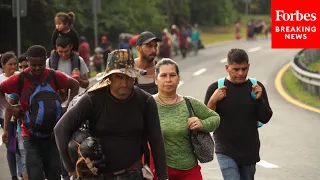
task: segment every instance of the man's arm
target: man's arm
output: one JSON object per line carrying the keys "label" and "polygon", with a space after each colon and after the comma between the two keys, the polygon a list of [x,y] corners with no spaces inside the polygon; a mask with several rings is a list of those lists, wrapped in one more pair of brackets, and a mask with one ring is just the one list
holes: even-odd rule
{"label": "man's arm", "polygon": [[90,116],[95,113],[94,112],[92,106],[91,100],[87,94],[84,94],[74,106],[64,114],[57,124],[54,129],[55,138],[58,149],[61,156],[64,164],[68,172],[74,172],[75,170],[75,164],[72,163],[69,153],[68,145],[72,137],[73,133],[77,131],[80,127],[86,120],[90,120]]}
{"label": "man's arm", "polygon": [[79,90],[79,82],[76,80],[72,78],[71,78],[59,71],[55,71],[56,75],[57,81],[59,88],[58,90],[63,89],[69,89],[71,90],[70,94],[70,98],[68,98],[68,103],[67,101],[66,107],[67,107],[72,99],[78,94]]}
{"label": "man's arm", "polygon": [[87,88],[89,85],[89,81],[88,76],[89,70],[82,57],[79,56],[80,60],[80,75],[81,73],[79,81],[80,87],[85,88]]}
{"label": "man's arm", "polygon": [[67,105],[69,105],[70,101],[78,94],[79,90],[79,82],[76,80],[72,78],[68,78],[68,85],[69,86],[66,88],[71,90],[70,95],[69,101],[68,101]]}
{"label": "man's arm", "polygon": [[213,85],[210,85],[207,90],[206,93],[205,97],[204,104],[207,105],[208,109],[209,107],[210,109],[215,111],[216,109],[216,107],[217,101],[215,101],[212,99],[211,98],[212,94],[214,93],[215,89],[213,89]]}
{"label": "man's arm", "polygon": [[155,169],[159,180],[164,180],[168,179],[167,170],[167,166],[166,157],[163,138],[161,130],[160,123],[157,106],[155,101],[153,97],[151,96],[150,96],[146,104],[145,119],[147,131],[146,130],[147,134],[148,140],[150,144],[153,158],[154,159]]}
{"label": "man's arm", "polygon": [[79,80],[79,84],[81,88],[87,88],[89,85],[89,81],[88,74],[83,74],[85,75],[81,75]]}
{"label": "man's arm", "polygon": [[258,85],[261,86],[262,90],[262,94],[261,98],[260,98],[256,100],[257,108],[257,113],[258,119],[260,122],[265,124],[268,123],[271,118],[273,114],[273,112],[269,104],[267,93],[265,88],[262,83],[258,82]]}

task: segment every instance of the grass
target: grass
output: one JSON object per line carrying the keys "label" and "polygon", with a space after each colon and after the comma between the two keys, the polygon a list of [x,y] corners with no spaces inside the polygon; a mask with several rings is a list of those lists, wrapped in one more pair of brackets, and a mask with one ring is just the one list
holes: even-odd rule
{"label": "grass", "polygon": [[89,77],[95,77],[97,73],[94,67],[90,68],[89,74],[90,72]]}
{"label": "grass", "polygon": [[[232,40],[236,40],[235,35],[235,29],[232,24],[231,26],[221,27],[200,27],[202,33],[201,34],[202,43],[205,45],[220,42]],[[246,17],[242,15],[241,18],[243,20],[241,24],[241,39],[247,38],[246,37],[246,23],[245,19],[249,19],[257,20],[260,18],[264,19],[267,22],[271,21],[269,20],[270,16],[268,15],[250,15],[246,18]]]}
{"label": "grass", "polygon": [[301,102],[309,105],[315,107],[320,108],[320,98],[313,94],[305,90],[301,85],[298,79],[296,78],[291,70],[288,70],[284,75],[283,80],[284,86],[288,93],[297,100]]}
{"label": "grass", "polygon": [[317,61],[310,63],[308,66],[310,69],[320,71],[320,60],[317,60]]}

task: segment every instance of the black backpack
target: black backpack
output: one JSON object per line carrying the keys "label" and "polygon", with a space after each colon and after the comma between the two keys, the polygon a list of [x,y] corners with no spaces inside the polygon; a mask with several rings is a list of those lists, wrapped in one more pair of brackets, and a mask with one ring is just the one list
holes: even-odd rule
{"label": "black backpack", "polygon": [[[55,70],[59,69],[58,68],[59,61],[60,57],[58,53],[54,53],[50,56],[49,61],[49,67]],[[81,63],[80,61],[80,57],[77,55],[71,54],[70,58],[71,62],[71,73],[74,69],[78,68],[80,70]]]}

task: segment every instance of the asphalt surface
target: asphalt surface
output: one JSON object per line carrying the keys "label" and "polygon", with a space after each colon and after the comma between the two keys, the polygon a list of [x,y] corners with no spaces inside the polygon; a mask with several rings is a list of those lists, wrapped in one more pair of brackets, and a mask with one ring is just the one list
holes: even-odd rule
{"label": "asphalt surface", "polygon": [[[271,107],[274,113],[272,118],[268,124],[259,129],[260,134],[261,146],[260,152],[262,161],[258,163],[255,179],[258,180],[320,180],[320,158],[319,154],[320,146],[319,141],[320,135],[317,131],[320,127],[320,115],[300,108],[287,102],[279,95],[274,86],[274,80],[278,71],[287,63],[293,59],[293,56],[299,51],[296,49],[271,49],[271,43],[269,39],[264,39],[255,41],[241,41],[226,43],[206,48],[205,50],[201,50],[197,56],[191,54],[186,60],[176,59],[180,67],[181,75],[181,82],[178,91],[179,94],[192,96],[203,101],[207,86],[219,78],[226,76],[224,66],[227,53],[231,48],[242,48],[248,51],[251,65],[249,75],[256,78],[264,84],[267,90]],[[201,164],[204,180],[223,180],[216,160],[205,164]],[[0,180],[5,180],[9,179],[9,172],[5,156],[4,146],[0,146]]]}

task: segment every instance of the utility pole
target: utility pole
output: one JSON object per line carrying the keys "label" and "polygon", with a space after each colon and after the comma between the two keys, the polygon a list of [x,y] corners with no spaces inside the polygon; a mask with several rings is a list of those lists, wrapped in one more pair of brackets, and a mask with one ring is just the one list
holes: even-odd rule
{"label": "utility pole", "polygon": [[21,52],[21,39],[20,24],[20,0],[16,0],[16,4],[17,4],[16,6],[17,10],[16,8],[17,16],[16,14],[17,18],[16,16],[17,20],[17,56],[20,56]]}
{"label": "utility pole", "polygon": [[170,28],[172,23],[171,20],[170,4],[169,0],[166,0],[166,8],[167,12],[168,22],[169,30]]}
{"label": "utility pole", "polygon": [[12,15],[17,18],[17,56],[20,56],[21,54],[21,26],[20,19],[21,17],[25,17],[27,14],[27,1],[25,0],[12,0]]}
{"label": "utility pole", "polygon": [[251,0],[244,0],[245,4],[245,10],[246,22],[248,22],[249,18],[248,20],[249,9],[249,5],[251,2]]}
{"label": "utility pole", "polygon": [[101,10],[101,4],[100,0],[92,0],[92,6],[94,25],[94,41],[95,47],[98,47],[98,14]]}

